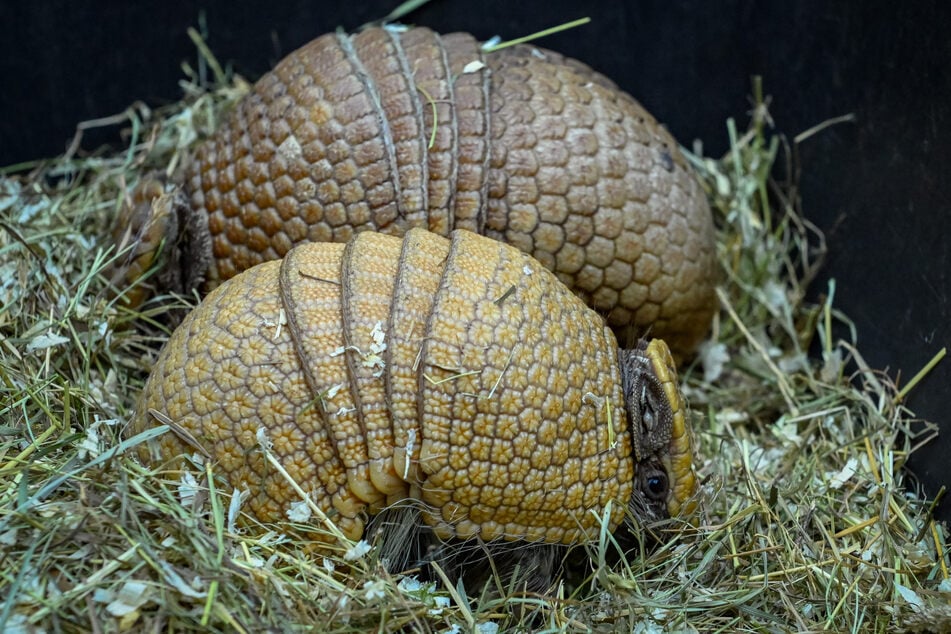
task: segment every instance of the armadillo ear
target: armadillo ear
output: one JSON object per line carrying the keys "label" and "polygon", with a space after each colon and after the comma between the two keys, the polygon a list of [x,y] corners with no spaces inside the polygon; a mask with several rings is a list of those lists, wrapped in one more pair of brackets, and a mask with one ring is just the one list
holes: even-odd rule
{"label": "armadillo ear", "polygon": [[[112,236],[119,250],[128,249],[125,254],[116,259],[109,273],[113,285],[118,292],[123,294],[126,304],[133,308],[139,306],[153,294],[166,291],[180,292],[184,290],[179,262],[179,243],[183,214],[187,212],[187,202],[179,187],[167,184],[163,175],[149,173],[133,190],[128,201],[123,204]],[[155,267],[156,273],[150,280],[143,280],[144,275]]]}
{"label": "armadillo ear", "polygon": [[643,438],[643,445],[650,456],[659,452],[667,450],[671,438],[673,425],[673,405],[670,401],[664,389],[664,385],[654,372],[643,374],[642,390],[640,397],[640,405],[642,416],[639,430]]}
{"label": "armadillo ear", "polygon": [[658,375],[658,349],[650,347],[645,340],[640,340],[635,350],[623,351],[622,364],[622,379],[626,397],[629,422],[636,461],[641,462],[656,454],[667,450],[673,432],[674,410],[678,404],[670,402],[670,396],[665,388],[664,374]]}

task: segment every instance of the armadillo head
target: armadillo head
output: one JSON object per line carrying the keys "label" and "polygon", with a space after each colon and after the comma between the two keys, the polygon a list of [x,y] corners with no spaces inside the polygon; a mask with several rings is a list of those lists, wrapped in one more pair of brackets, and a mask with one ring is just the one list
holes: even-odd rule
{"label": "armadillo head", "polygon": [[[125,305],[132,308],[139,306],[157,292],[184,292],[199,287],[205,275],[210,257],[207,228],[196,227],[196,216],[191,212],[181,188],[167,183],[162,175],[148,174],[133,190],[129,199],[122,207],[113,234],[114,239],[120,252],[126,251],[113,262],[110,274],[112,283],[117,292],[122,292]],[[156,274],[146,279],[147,274],[153,268]]]}
{"label": "armadillo head", "polygon": [[621,357],[621,370],[635,461],[635,484],[630,508],[637,518],[646,514],[655,518],[679,517],[690,520],[697,510],[697,482],[693,468],[692,443],[686,420],[686,404],[678,387],[676,369],[669,348],[662,340],[654,339],[649,342],[641,340],[635,349],[623,351]]}

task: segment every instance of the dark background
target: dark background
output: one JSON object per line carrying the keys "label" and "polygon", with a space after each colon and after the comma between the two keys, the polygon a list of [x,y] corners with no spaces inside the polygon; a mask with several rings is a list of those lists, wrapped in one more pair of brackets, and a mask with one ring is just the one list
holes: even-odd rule
{"label": "dark background", "polygon": [[[828,277],[837,279],[836,304],[856,321],[861,351],[872,366],[909,380],[942,346],[951,346],[951,260],[946,242],[951,231],[951,137],[951,35],[951,3],[932,1],[906,3],[882,2],[652,0],[619,2],[568,0],[436,0],[411,16],[412,21],[441,31],[468,30],[483,40],[497,33],[508,39],[587,15],[595,22],[572,32],[544,39],[540,44],[578,58],[611,77],[661,119],[684,145],[701,138],[708,153],[727,149],[725,118],[737,115],[742,129],[752,75],[762,75],[777,128],[790,137],[831,117],[854,112],[857,122],[833,127],[803,143],[802,197],[807,216],[826,232],[830,254],[823,278],[814,284],[813,295],[825,290]],[[121,2],[1,0],[0,5],[0,166],[62,153],[72,137],[77,122],[120,112],[137,99],[154,106],[179,99],[180,62],[197,59],[186,31],[204,11],[211,50],[247,78],[256,78],[284,55],[314,37],[339,26],[352,29],[388,13],[398,0],[372,0],[367,2],[179,0]],[[946,413],[951,403],[951,359],[947,359],[911,394],[910,405],[919,416],[943,425],[945,437],[914,456],[913,467],[934,493],[940,484],[950,484],[951,433]],[[115,130],[87,133],[84,149],[119,139]],[[951,500],[943,505],[941,516],[951,520]]]}

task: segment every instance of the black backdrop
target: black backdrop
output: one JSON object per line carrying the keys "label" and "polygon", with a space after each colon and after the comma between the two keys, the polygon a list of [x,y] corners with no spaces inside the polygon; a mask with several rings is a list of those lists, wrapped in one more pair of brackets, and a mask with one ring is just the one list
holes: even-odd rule
{"label": "black backdrop", "polygon": [[[573,0],[436,0],[411,16],[412,21],[443,31],[468,30],[483,40],[497,33],[509,39],[588,14],[595,22],[573,32],[550,37],[540,44],[579,58],[612,78],[654,112],[685,145],[699,137],[709,153],[727,149],[724,120],[747,111],[751,75],[762,75],[777,128],[791,136],[830,117],[855,112],[856,123],[836,126],[809,140],[802,148],[804,210],[827,233],[830,255],[824,277],[814,285],[813,295],[825,290],[828,277],[837,279],[836,303],[857,322],[860,349],[873,367],[886,368],[907,380],[943,346],[951,346],[951,260],[946,240],[951,231],[951,134],[951,37],[951,4],[936,0],[906,3],[883,2],[651,0],[616,2]],[[63,152],[78,122],[119,112],[136,99],[155,105],[178,99],[181,60],[195,61],[195,50],[185,31],[204,13],[213,52],[248,78],[257,77],[285,54],[319,34],[340,26],[351,29],[386,14],[399,0],[357,2],[228,0],[139,0],[132,2],[57,0],[1,0],[0,5],[0,166]],[[951,405],[951,358],[938,367],[913,394],[910,403],[919,416],[940,423],[947,433],[915,457],[913,466],[932,491],[951,480],[945,456],[951,453],[951,431],[946,413]],[[118,139],[114,130],[86,135],[85,149]],[[951,502],[944,504],[940,515],[951,520]]]}

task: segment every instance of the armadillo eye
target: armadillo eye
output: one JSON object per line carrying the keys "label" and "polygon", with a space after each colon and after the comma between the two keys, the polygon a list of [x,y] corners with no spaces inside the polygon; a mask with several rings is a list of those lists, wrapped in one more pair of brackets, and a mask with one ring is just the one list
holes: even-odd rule
{"label": "armadillo eye", "polygon": [[654,471],[647,475],[645,481],[645,492],[651,499],[658,500],[662,500],[666,498],[668,487],[668,480],[666,474],[661,471]]}

